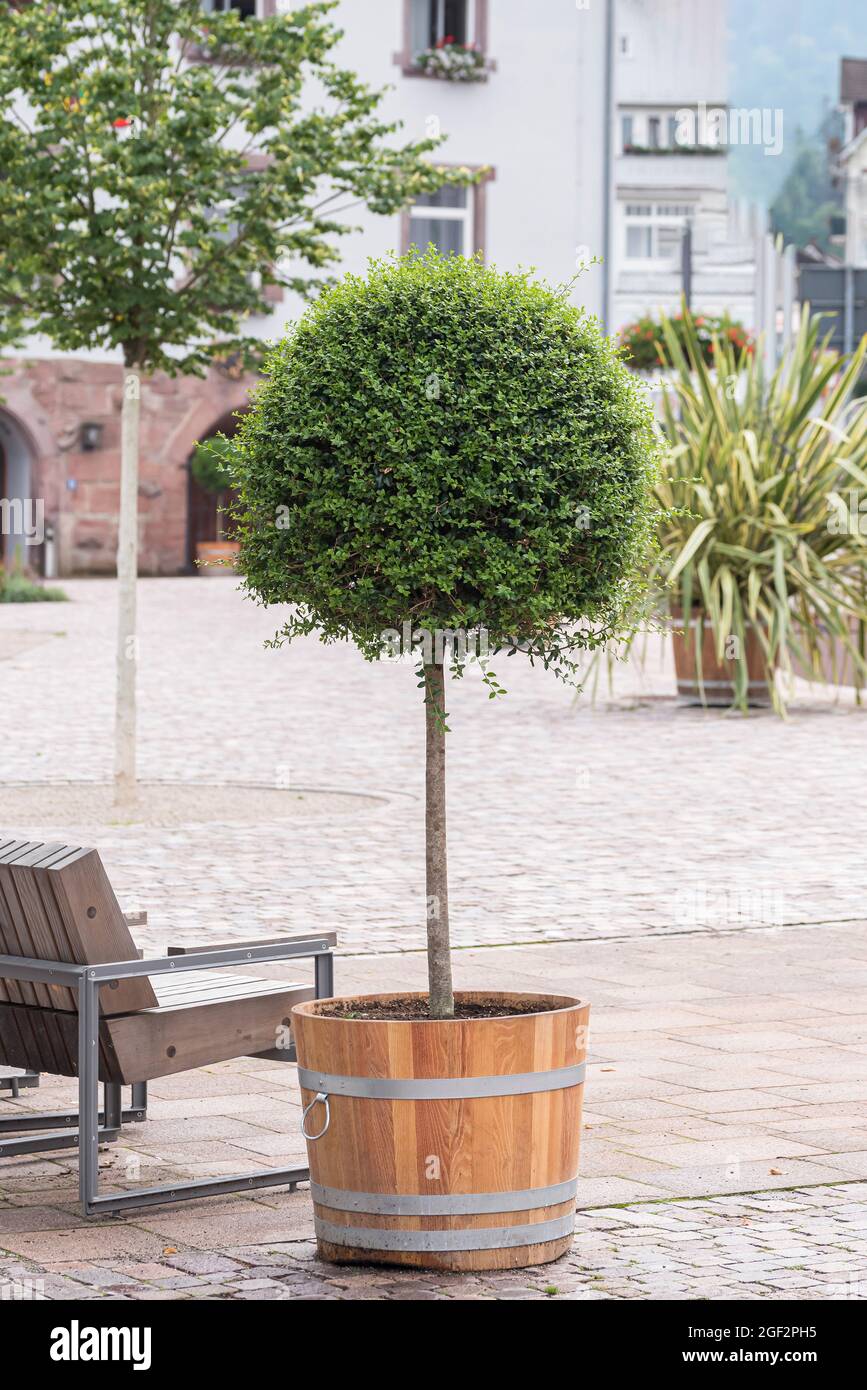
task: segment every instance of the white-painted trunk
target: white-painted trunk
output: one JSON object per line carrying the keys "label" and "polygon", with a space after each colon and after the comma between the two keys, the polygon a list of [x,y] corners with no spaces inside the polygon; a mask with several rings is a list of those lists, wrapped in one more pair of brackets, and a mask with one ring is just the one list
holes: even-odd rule
{"label": "white-painted trunk", "polygon": [[426,732],[426,871],[429,1010],[431,1017],[440,1019],[454,1017],[448,891],[446,805],[445,672],[441,662],[424,665]]}
{"label": "white-painted trunk", "polygon": [[136,591],[138,556],[138,484],[141,379],[138,368],[125,368],[122,410],[120,501],[117,558],[118,600],[116,712],[115,735],[115,798],[120,805],[134,800],[136,783],[136,683],[138,652],[136,629]]}

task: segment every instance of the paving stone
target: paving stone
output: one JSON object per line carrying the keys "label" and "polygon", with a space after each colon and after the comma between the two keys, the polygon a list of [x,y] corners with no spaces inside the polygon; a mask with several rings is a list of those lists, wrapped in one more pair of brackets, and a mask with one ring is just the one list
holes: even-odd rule
{"label": "paving stone", "polygon": [[[635,700],[648,681],[625,667],[616,694],[593,707],[539,672],[513,661],[508,699],[487,704],[471,677],[453,689],[450,757],[453,917],[458,982],[470,988],[558,989],[592,1002],[586,1138],[573,1251],[545,1270],[457,1276],[326,1265],[315,1258],[309,1193],[265,1192],[135,1213],[107,1224],[80,1219],[75,1156],[5,1161],[0,1168],[0,1281],[30,1280],[50,1298],[400,1300],[867,1297],[867,942],[863,903],[867,842],[856,815],[840,819],[839,805],[859,806],[867,729],[859,713],[800,687],[786,725],[760,714],[737,720],[678,708],[673,699]],[[50,787],[26,825],[17,813],[12,783],[111,777],[115,586],[109,581],[70,581],[61,640],[54,612],[6,610],[4,632],[45,636],[3,664],[4,695],[22,714],[4,760],[0,820],[31,836],[98,843],[123,902],[149,909],[138,943],[149,950],[336,926],[340,937],[337,987],[348,992],[424,987],[421,707],[409,668],[367,665],[347,646],[304,641],[279,654],[262,649],[281,617],[245,603],[227,582],[165,579],[141,583],[140,766],[144,780],[282,785],[309,793],[305,812],[220,820],[218,863],[213,862],[213,822],[54,823]],[[100,1161],[103,1184],[268,1166],[301,1157],[295,1068],[245,1058],[152,1084],[148,1123],[130,1127]],[[14,1106],[24,1112],[75,1104],[75,1082],[49,1078]],[[771,923],[742,908],[752,893],[782,906]],[[495,766],[496,796],[478,798],[479,766]],[[653,677],[659,697],[674,689],[667,664]],[[239,733],[212,737],[229,707]],[[274,964],[262,973],[297,979],[299,966]]]}

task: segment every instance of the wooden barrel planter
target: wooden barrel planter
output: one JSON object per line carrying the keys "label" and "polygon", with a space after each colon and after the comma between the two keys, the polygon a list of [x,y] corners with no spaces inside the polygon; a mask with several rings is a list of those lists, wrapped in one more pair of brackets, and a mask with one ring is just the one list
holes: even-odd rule
{"label": "wooden barrel planter", "polygon": [[[570,1248],[573,1238],[589,1005],[569,996],[462,992],[456,1001],[538,1002],[540,1012],[451,1020],[373,1021],[320,1015],[321,1000],[296,1005],[292,1012],[305,1119],[319,1256],[333,1262],[381,1263],[450,1270],[502,1269],[541,1264],[557,1258]],[[404,994],[347,999],[347,1011],[354,1005],[418,997]]]}
{"label": "wooden barrel planter", "polygon": [[[672,635],[678,695],[683,703],[705,705],[711,707],[732,707],[736,697],[736,672],[738,663],[730,659],[718,661],[711,620],[694,610],[688,627],[684,627],[683,617],[675,613],[672,617],[674,628]],[[772,703],[767,684],[765,660],[759,637],[753,629],[747,629],[744,658],[747,666],[747,700],[750,707],[767,708]],[[702,630],[701,664],[702,679],[699,683],[696,665],[695,641],[698,630]]]}
{"label": "wooden barrel planter", "polygon": [[225,541],[198,542],[196,546],[197,572],[209,576],[227,574],[234,575],[240,548],[239,542]]}

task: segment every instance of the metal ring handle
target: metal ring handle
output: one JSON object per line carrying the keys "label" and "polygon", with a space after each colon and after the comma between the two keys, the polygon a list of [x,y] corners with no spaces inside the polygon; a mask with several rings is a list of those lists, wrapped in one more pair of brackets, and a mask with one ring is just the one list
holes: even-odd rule
{"label": "metal ring handle", "polygon": [[[302,1134],[307,1141],[312,1142],[322,1138],[329,1128],[330,1122],[330,1107],[328,1094],[324,1092],[318,1092],[304,1109],[302,1113],[301,1126]],[[306,1129],[305,1124],[308,1114],[319,1101],[325,1105],[325,1123],[317,1135],[309,1134]]]}

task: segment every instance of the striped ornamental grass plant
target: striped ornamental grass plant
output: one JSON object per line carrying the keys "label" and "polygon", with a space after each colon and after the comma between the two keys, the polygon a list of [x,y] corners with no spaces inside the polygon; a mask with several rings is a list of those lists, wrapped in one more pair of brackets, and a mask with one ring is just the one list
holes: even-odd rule
{"label": "striped ornamental grass plant", "polygon": [[[715,341],[713,369],[707,365],[692,320],[678,326],[663,318],[662,331],[674,369],[662,401],[662,427],[670,450],[656,494],[664,510],[653,577],[665,594],[667,614],[710,621],[719,662],[732,647],[729,638],[740,639],[734,650],[745,651],[747,631],[752,628],[761,644],[768,687],[775,709],[784,713],[785,700],[774,679],[777,668],[790,672],[793,664],[818,676],[835,643],[850,658],[858,683],[867,681],[863,639],[867,617],[867,538],[861,533],[859,499],[867,497],[867,401],[852,399],[867,355],[867,336],[848,360],[830,352],[818,318],[805,310],[798,334],[776,370],[768,377],[760,352],[739,351],[722,335]],[[747,661],[735,661],[735,707],[747,708]],[[701,643],[695,643],[697,668],[701,661]]]}

